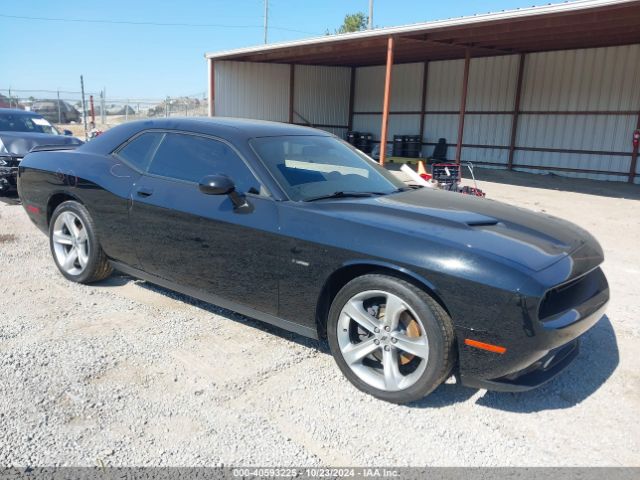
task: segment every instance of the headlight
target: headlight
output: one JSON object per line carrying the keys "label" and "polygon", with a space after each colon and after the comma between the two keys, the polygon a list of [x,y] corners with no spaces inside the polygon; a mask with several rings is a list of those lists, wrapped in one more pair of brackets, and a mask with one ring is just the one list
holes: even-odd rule
{"label": "headlight", "polygon": [[0,166],[6,166],[7,164],[6,160],[2,157],[0,157]]}

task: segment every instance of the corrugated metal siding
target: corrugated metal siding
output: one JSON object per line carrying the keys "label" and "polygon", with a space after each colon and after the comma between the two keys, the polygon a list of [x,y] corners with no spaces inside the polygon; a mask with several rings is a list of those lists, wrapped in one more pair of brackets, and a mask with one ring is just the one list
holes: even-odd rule
{"label": "corrugated metal siding", "polygon": [[[508,111],[513,109],[518,56],[505,56],[471,60],[467,98],[467,111]],[[426,111],[457,111],[460,107],[464,62],[460,60],[453,61],[431,62],[429,66]],[[467,115],[465,119],[464,143],[479,145],[508,145],[510,132],[511,115]],[[457,143],[459,114],[426,114],[423,136],[426,142],[434,143],[440,138],[446,138],[448,143]],[[463,159],[507,163],[507,157],[501,149],[464,148],[462,154]],[[430,146],[424,149],[426,155],[430,155],[434,147]],[[449,157],[454,157],[452,150]]]}
{"label": "corrugated metal siding", "polygon": [[465,123],[463,137],[463,144],[509,146],[510,134],[512,119],[512,115],[479,114],[465,115]]}
{"label": "corrugated metal siding", "polygon": [[[465,118],[465,125],[463,137],[463,144],[476,145],[484,145],[509,146],[512,119],[512,115],[467,115]],[[462,160],[471,161],[477,161],[507,164],[508,160],[508,150],[500,149],[474,148],[468,148],[464,147],[460,156]]]}
{"label": "corrugated metal siding", "polygon": [[[512,111],[514,107],[516,85],[519,56],[511,55],[512,56],[492,57],[471,59],[470,65],[466,107],[467,111]],[[458,86],[459,90],[462,83],[462,77]]]}
{"label": "corrugated metal siding", "polygon": [[295,69],[294,80],[294,123],[304,122],[297,113],[313,124],[338,125],[348,126],[348,113],[350,90],[350,68],[342,67],[332,67],[297,65]]}
{"label": "corrugated metal siding", "polygon": [[[422,63],[394,65],[392,72],[392,82],[390,106],[390,111],[419,111],[422,92],[422,79],[424,67]],[[382,111],[384,88],[385,66],[375,66],[373,67],[361,67],[356,69],[354,112],[361,112]]]}
{"label": "corrugated metal siding", "polygon": [[640,44],[616,47],[536,53],[527,55],[521,104],[521,110],[640,110]]}
{"label": "corrugated metal siding", "polygon": [[[537,53],[528,55],[525,66],[521,106],[521,111],[627,111],[640,109],[640,44],[617,47]],[[526,114],[520,116],[516,142],[517,147],[551,148],[619,152],[631,152],[630,138],[637,121],[637,115],[596,115],[580,114],[564,115]],[[514,157],[514,163],[544,166],[556,166],[565,168],[628,172],[630,165],[630,157],[568,153],[517,151]],[[556,171],[558,175],[605,180],[626,180],[624,176]]]}
{"label": "corrugated metal siding", "polygon": [[[461,154],[461,162],[481,162],[498,163],[506,165],[508,162],[508,149],[479,148],[463,147]],[[449,155],[449,159],[455,157],[455,153],[453,149]],[[482,165],[482,167],[501,168],[505,168],[503,167]]]}
{"label": "corrugated metal siding", "polygon": [[[458,111],[460,107],[460,98],[464,67],[464,61],[460,60],[444,61],[430,62],[428,67],[426,101],[425,107],[426,111]],[[457,143],[459,114],[426,114],[424,123],[423,142],[436,143],[439,138],[445,138],[448,143]],[[424,146],[422,155],[429,156],[433,152],[434,146]],[[448,153],[450,159],[453,154],[450,146]]]}
{"label": "corrugated metal siding", "polygon": [[221,61],[215,63],[215,115],[261,119],[288,122],[289,88],[290,71],[288,65],[258,63]]}
{"label": "corrugated metal siding", "polygon": [[320,130],[323,130],[333,134],[337,136],[342,139],[346,139],[346,135],[348,130],[347,128],[342,128],[322,127],[318,126],[317,128]]}
{"label": "corrugated metal siding", "polygon": [[[640,111],[640,45],[527,54],[522,87],[521,111]],[[550,114],[520,114],[516,139],[516,147],[626,152],[631,153],[631,134],[636,125],[638,115]],[[289,65],[281,65],[216,62],[216,114],[288,121]],[[296,66],[295,109],[314,123],[346,125],[348,121],[349,68]],[[518,55],[471,59],[467,105],[468,111],[510,111],[514,108]],[[464,60],[430,62],[428,72],[426,111],[457,111],[459,110]],[[516,150],[513,161],[517,164],[627,172],[630,165],[630,156],[560,153]],[[512,116],[508,114],[466,115],[464,144],[509,146]],[[391,111],[420,111],[423,63],[394,65],[391,104]],[[384,66],[357,68],[353,111],[382,111]],[[425,118],[424,142],[435,142],[442,137],[452,144],[457,143],[458,114],[428,113]],[[461,159],[507,164],[508,149],[463,147]],[[390,115],[388,135],[418,133],[420,115]],[[381,115],[371,115],[354,115],[354,130],[372,133],[379,140]],[[563,172],[555,174],[597,179],[626,181],[627,176]],[[344,136],[345,129],[326,129]],[[423,150],[428,154],[434,149],[430,145]],[[455,149],[449,148],[449,158],[453,157]],[[545,171],[530,170],[537,174]]]}
{"label": "corrugated metal siding", "polygon": [[633,115],[520,115],[516,146],[584,150],[590,150],[620,152],[631,152],[631,134],[635,128],[637,117]]}
{"label": "corrugated metal siding", "polygon": [[459,114],[426,114],[425,119],[423,138],[423,142],[437,142],[439,138],[446,138],[447,143],[457,143],[458,118]]}
{"label": "corrugated metal siding", "polygon": [[517,166],[517,164],[545,166],[558,166],[562,167],[575,168],[571,166],[577,163],[582,166],[579,168],[626,172],[629,168],[629,159],[624,157],[616,157],[599,155],[559,153],[520,151],[516,151],[514,155],[514,170],[535,173],[552,173],[555,175],[609,181],[627,181],[628,174],[622,175],[618,175],[572,172],[566,172],[550,170],[532,169]]}
{"label": "corrugated metal siding", "polygon": [[458,111],[460,107],[461,95],[461,87],[463,79],[464,67],[464,60],[452,60],[446,61],[430,62],[428,70],[426,106],[427,111]]}
{"label": "corrugated metal siding", "polygon": [[[405,114],[401,115],[389,115],[388,134],[387,140],[390,141],[393,139],[393,135],[406,134],[417,134],[419,129],[420,120],[420,116],[416,114]],[[357,131],[362,132],[372,133],[376,141],[380,141],[381,115],[355,115],[353,128]]]}

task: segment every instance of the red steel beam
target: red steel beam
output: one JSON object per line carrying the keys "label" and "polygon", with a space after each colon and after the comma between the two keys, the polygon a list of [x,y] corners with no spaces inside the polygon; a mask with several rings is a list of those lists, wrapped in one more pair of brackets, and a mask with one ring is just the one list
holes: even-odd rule
{"label": "red steel beam", "polygon": [[459,116],[458,134],[455,159],[456,163],[460,163],[461,159],[462,144],[464,131],[464,126],[466,107],[470,61],[471,56],[469,47],[465,51],[465,58],[463,78],[460,109]]}
{"label": "red steel beam", "polygon": [[[579,169],[551,166],[530,165],[522,164],[515,164],[513,168],[528,169],[541,170],[558,171],[576,173],[598,174],[609,175],[624,175],[627,174],[623,172],[602,170]],[[472,164],[477,165],[504,166],[506,165],[504,163],[480,161],[473,161]]]}
{"label": "red steel beam", "polygon": [[[629,172],[628,183],[634,183],[634,179],[636,175],[636,169],[639,150],[638,145],[634,145],[631,159]],[[636,127],[637,130],[640,130],[640,113],[639,111]]]}
{"label": "red steel beam", "polygon": [[514,110],[512,119],[511,134],[509,148],[509,153],[507,167],[508,170],[512,170],[515,150],[515,144],[516,140],[521,98],[523,77],[526,55],[522,53],[519,58],[519,63],[517,77],[516,90],[514,102]]}
{"label": "red steel beam", "polygon": [[[605,150],[591,150],[569,149],[554,148],[534,147],[520,147],[516,146],[515,151],[529,151],[534,152],[557,153],[576,154],[587,155],[616,156],[627,157],[631,157],[632,153],[628,152]],[[472,144],[464,143],[463,148],[495,149],[502,150],[509,150],[510,146],[504,145],[478,144]],[[423,145],[435,146],[437,144],[433,142],[423,142]],[[457,144],[447,143],[447,146],[453,147]],[[478,162],[472,161],[473,164]],[[501,165],[507,165],[503,163]],[[514,166],[518,166],[516,163]]]}
{"label": "red steel beam", "polygon": [[419,133],[421,137],[424,135],[425,113],[426,109],[427,80],[428,78],[428,61],[425,61],[423,67],[423,78],[421,100],[420,120],[419,129]]}
{"label": "red steel beam", "polygon": [[[530,111],[521,110],[517,113],[521,116],[524,115],[582,115],[589,116],[587,115],[626,116],[637,115],[637,111],[617,110],[586,110],[564,111],[552,110],[546,111],[542,110]],[[465,115],[513,115],[516,110],[466,110]],[[436,115],[456,115],[460,112],[457,110],[425,110],[425,114]],[[390,111],[389,115],[419,115],[421,111],[415,111]],[[352,113],[355,115],[380,115],[382,111],[360,111]]]}
{"label": "red steel beam", "polygon": [[351,66],[350,73],[350,85],[349,96],[348,119],[348,129],[350,132],[353,128],[354,105],[355,91],[355,84],[356,68]]}
{"label": "red steel beam", "polygon": [[380,142],[380,165],[384,165],[386,157],[386,150],[388,123],[391,89],[391,83],[393,62],[394,46],[394,40],[393,36],[389,36],[387,44],[387,54],[385,78],[383,108]]}

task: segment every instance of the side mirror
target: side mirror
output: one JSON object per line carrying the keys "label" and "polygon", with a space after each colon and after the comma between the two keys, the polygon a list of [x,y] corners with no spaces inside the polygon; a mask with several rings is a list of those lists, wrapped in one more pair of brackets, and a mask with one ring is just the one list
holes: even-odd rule
{"label": "side mirror", "polygon": [[209,195],[222,195],[229,194],[235,190],[235,186],[232,180],[228,177],[224,175],[211,175],[203,177],[199,184],[199,188],[202,193]]}
{"label": "side mirror", "polygon": [[65,136],[72,136],[73,134],[73,132],[67,129],[66,129],[62,131]]}
{"label": "side mirror", "polygon": [[252,211],[252,208],[243,196],[240,196],[235,190],[235,186],[232,180],[225,175],[219,174],[217,175],[210,175],[203,178],[199,183],[199,188],[202,193],[209,195],[228,195],[232,202],[236,211],[240,213],[248,213]]}

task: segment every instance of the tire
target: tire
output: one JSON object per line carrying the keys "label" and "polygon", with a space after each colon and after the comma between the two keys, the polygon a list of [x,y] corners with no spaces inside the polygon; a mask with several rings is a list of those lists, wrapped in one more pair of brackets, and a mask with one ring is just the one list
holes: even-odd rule
{"label": "tire", "polygon": [[362,391],[383,400],[400,404],[407,403],[423,398],[439,386],[451,373],[455,360],[454,332],[450,317],[438,303],[424,291],[399,278],[383,274],[368,274],[356,278],[345,285],[334,298],[327,318],[327,333],[330,349],[340,369],[350,382]]}
{"label": "tire", "polygon": [[51,218],[49,229],[50,248],[56,265],[63,276],[71,281],[86,284],[96,282],[107,278],[112,272],[112,268],[98,241],[95,225],[87,209],[81,204],[75,201],[67,201],[60,204],[55,210]]}

